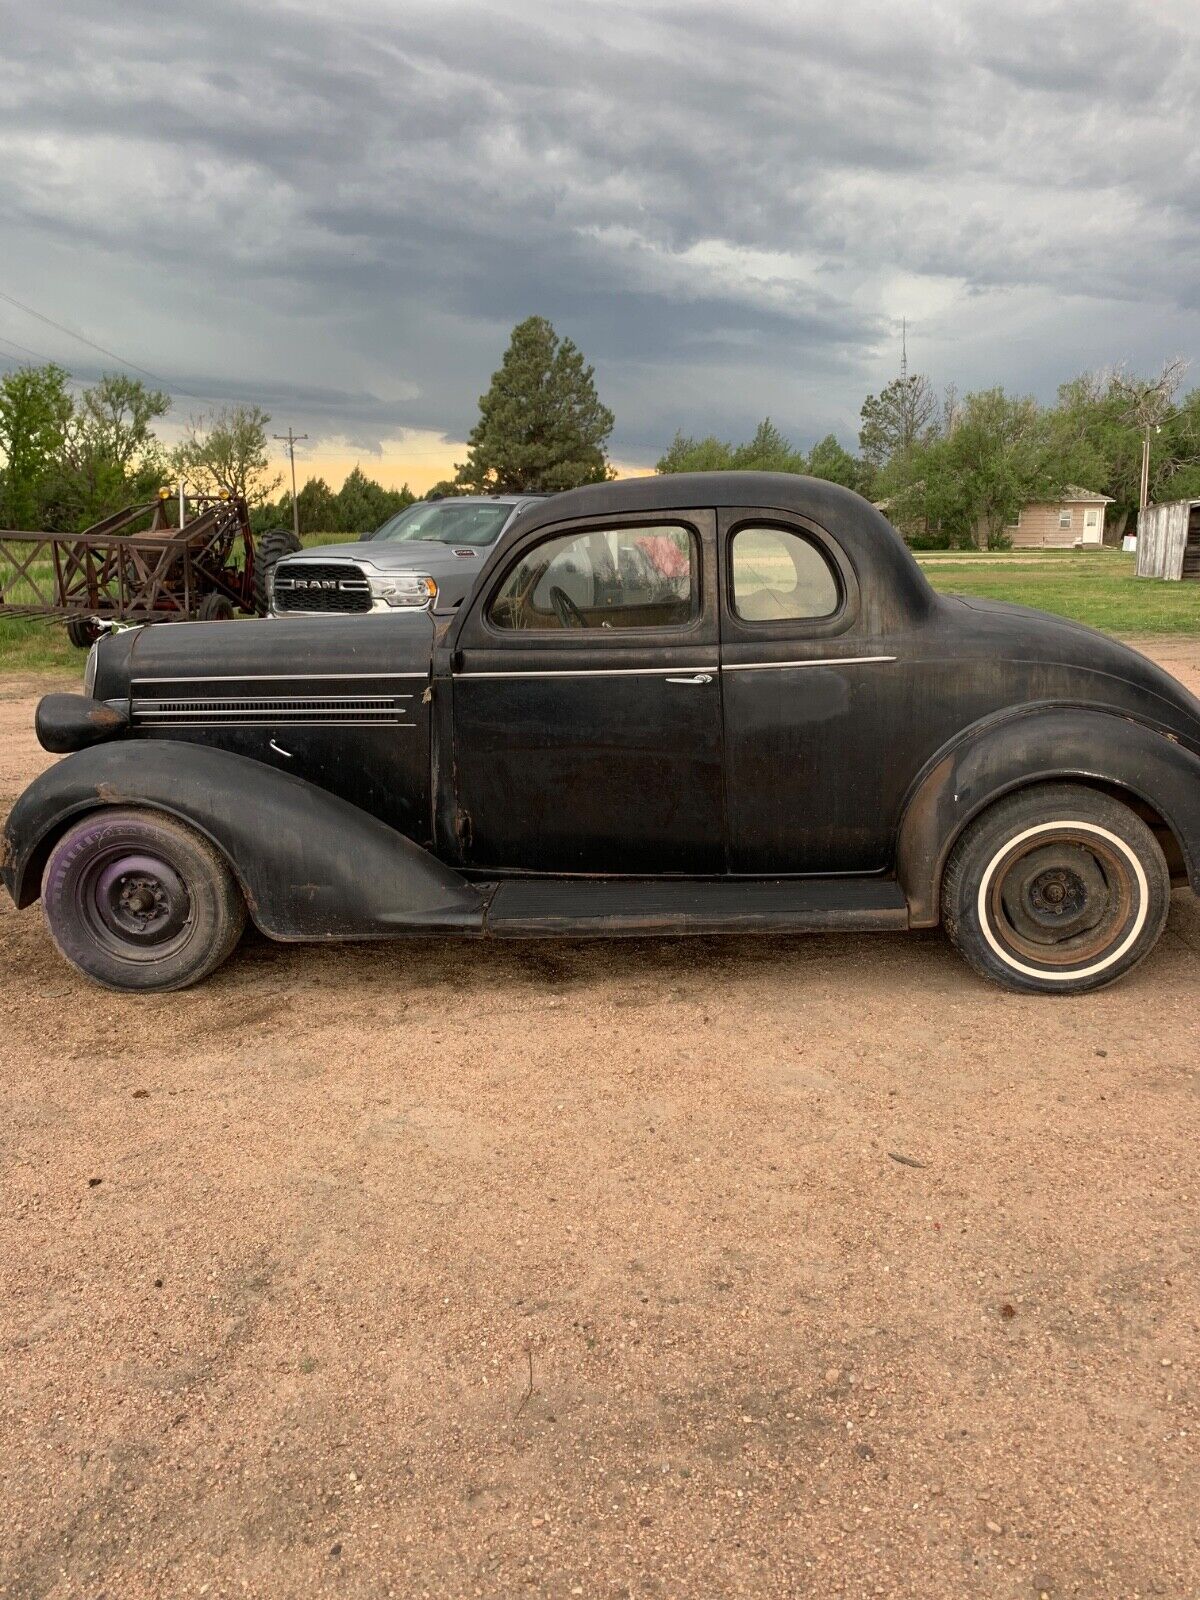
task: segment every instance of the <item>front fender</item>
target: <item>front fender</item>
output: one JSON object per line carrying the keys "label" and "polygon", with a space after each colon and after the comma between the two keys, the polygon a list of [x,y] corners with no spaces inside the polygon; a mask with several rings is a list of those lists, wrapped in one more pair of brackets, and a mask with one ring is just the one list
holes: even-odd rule
{"label": "front fender", "polygon": [[427,851],[352,804],[301,779],[236,754],[183,742],[142,740],[100,745],[66,757],[31,783],[12,809],[4,828],[3,879],[18,908],[38,899],[42,867],[56,838],[72,820],[104,806],[146,806],[171,814],[206,835],[228,860],[243,889],[252,920],[266,935],[284,940],[375,937],[430,928],[476,932],[482,929],[483,899],[479,892]]}
{"label": "front fender", "polygon": [[1079,707],[1032,707],[988,721],[965,732],[933,759],[918,779],[905,806],[897,842],[896,867],[898,881],[908,900],[911,926],[932,926],[938,921],[941,878],[947,857],[965,826],[989,804],[1014,790],[1047,781],[1083,781],[1122,791],[1156,810],[1176,836],[1192,888],[1200,894],[1200,759],[1173,737],[1126,716]]}

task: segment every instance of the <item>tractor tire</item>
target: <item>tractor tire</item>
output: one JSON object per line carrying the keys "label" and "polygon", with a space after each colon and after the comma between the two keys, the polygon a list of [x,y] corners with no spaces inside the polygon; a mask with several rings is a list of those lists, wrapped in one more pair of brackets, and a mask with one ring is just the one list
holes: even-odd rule
{"label": "tractor tire", "polygon": [[286,556],[296,553],[304,547],[292,529],[274,528],[263,534],[256,542],[254,570],[254,594],[256,613],[266,617],[270,608],[270,576],[276,564]]}
{"label": "tractor tire", "polygon": [[202,598],[196,612],[196,619],[200,621],[223,621],[232,620],[235,614],[232,602],[224,595],[218,592],[211,592]]}
{"label": "tractor tire", "polygon": [[87,616],[73,616],[67,619],[66,630],[70,643],[77,648],[87,650],[102,636],[103,630],[95,617]]}

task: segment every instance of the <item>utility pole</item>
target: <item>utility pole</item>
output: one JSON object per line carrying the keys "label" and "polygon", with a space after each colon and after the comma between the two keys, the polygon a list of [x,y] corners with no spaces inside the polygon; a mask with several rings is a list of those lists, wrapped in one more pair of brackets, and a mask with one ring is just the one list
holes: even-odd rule
{"label": "utility pole", "polygon": [[294,448],[295,443],[308,439],[308,434],[295,435],[289,424],[288,435],[274,435],[275,440],[287,443],[291,469],[293,530],[298,541],[300,536],[299,527]]}

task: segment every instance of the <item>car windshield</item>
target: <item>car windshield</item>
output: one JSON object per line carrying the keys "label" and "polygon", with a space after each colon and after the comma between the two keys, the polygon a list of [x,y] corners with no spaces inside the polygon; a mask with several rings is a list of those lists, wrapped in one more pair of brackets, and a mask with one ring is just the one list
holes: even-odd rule
{"label": "car windshield", "polygon": [[446,500],[433,502],[417,502],[383,524],[372,537],[374,540],[396,542],[420,540],[475,547],[486,547],[495,542],[513,509],[512,505]]}

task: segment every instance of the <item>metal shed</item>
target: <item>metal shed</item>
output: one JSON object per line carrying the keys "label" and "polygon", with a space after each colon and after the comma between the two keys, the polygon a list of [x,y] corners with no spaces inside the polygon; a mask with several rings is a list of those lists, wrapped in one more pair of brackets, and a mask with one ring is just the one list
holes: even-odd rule
{"label": "metal shed", "polygon": [[1146,507],[1138,515],[1136,576],[1173,580],[1200,580],[1200,499],[1190,499]]}

